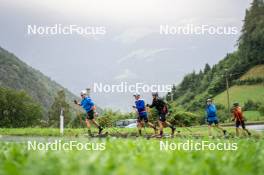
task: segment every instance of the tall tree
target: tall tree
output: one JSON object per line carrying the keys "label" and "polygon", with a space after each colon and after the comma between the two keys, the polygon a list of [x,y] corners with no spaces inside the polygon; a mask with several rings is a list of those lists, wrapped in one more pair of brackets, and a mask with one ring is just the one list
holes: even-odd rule
{"label": "tall tree", "polygon": [[211,68],[209,64],[207,62],[204,69],[204,74],[205,74],[211,70]]}
{"label": "tall tree", "polygon": [[249,10],[246,10],[246,14],[243,27],[242,30],[242,34],[239,40],[239,44],[240,56],[243,60],[244,64],[247,63],[246,65],[263,64],[264,62],[264,51],[263,53],[264,47],[264,1],[262,0],[253,0],[252,4]]}
{"label": "tall tree", "polygon": [[69,123],[71,118],[70,111],[70,107],[68,103],[66,102],[66,98],[64,90],[59,90],[61,91],[58,91],[53,104],[52,105],[48,113],[48,120],[49,126],[54,127],[59,127],[59,125],[61,109],[63,109],[64,113],[64,122],[65,126]]}
{"label": "tall tree", "polygon": [[36,102],[24,91],[17,91],[12,89],[0,87],[0,127],[32,127],[38,125],[42,117],[43,110],[40,105]]}

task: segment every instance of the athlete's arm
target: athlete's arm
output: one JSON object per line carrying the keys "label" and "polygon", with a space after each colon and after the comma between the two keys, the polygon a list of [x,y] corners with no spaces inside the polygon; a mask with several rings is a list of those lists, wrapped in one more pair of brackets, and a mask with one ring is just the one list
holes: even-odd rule
{"label": "athlete's arm", "polygon": [[147,108],[148,107],[152,108],[156,106],[157,105],[153,102],[155,101],[153,100],[151,105],[147,104]]}
{"label": "athlete's arm", "polygon": [[74,102],[76,105],[80,105],[81,107],[81,104],[76,100],[74,100]]}

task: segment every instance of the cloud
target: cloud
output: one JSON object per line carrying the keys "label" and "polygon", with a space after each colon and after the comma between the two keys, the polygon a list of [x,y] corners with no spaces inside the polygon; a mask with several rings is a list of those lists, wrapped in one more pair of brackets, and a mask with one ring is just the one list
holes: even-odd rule
{"label": "cloud", "polygon": [[116,62],[119,64],[120,64],[130,59],[146,59],[146,61],[151,61],[153,60],[153,56],[154,56],[162,52],[169,51],[169,50],[173,50],[175,48],[162,48],[158,49],[141,49],[130,52],[129,54],[121,58]]}
{"label": "cloud", "polygon": [[123,44],[129,44],[134,43],[145,37],[154,33],[156,32],[153,30],[151,30],[147,28],[132,28],[134,29],[129,29],[125,31],[119,35],[115,36],[113,39],[113,41],[117,41],[122,43]]}
{"label": "cloud", "polygon": [[124,69],[122,73],[114,77],[115,80],[123,80],[132,79],[136,79],[138,76],[130,70],[128,69]]}

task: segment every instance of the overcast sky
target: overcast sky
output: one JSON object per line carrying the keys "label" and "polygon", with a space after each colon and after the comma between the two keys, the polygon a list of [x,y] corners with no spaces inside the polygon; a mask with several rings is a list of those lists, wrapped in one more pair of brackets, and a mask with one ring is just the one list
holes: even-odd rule
{"label": "overcast sky", "polygon": [[[82,89],[93,86],[94,82],[109,84],[117,84],[121,82],[128,82],[132,84],[139,82],[150,84],[176,84],[180,82],[185,74],[202,69],[205,63],[215,64],[228,53],[235,50],[239,33],[230,35],[212,35],[206,34],[202,35],[188,34],[164,35],[160,34],[160,25],[179,26],[185,26],[189,24],[196,26],[207,25],[217,27],[221,26],[228,27],[235,27],[240,32],[245,13],[245,9],[249,7],[251,0],[142,0],[26,0],[0,0],[0,20],[1,24],[0,31],[0,46],[12,52],[29,65],[39,70],[77,95]],[[28,35],[28,25],[54,26],[56,23],[64,26],[75,25],[82,26],[103,27],[106,34],[84,35]],[[126,111],[130,111],[134,101],[130,93],[92,93],[92,97],[100,107],[109,107]],[[150,92],[142,96],[150,103]]]}

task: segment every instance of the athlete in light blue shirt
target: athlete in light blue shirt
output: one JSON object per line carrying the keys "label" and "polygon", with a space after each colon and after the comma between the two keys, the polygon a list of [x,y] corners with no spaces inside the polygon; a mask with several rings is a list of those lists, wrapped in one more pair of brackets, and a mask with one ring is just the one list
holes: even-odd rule
{"label": "athlete in light blue shirt", "polygon": [[216,113],[217,111],[216,107],[213,103],[212,99],[207,99],[207,103],[206,110],[207,116],[208,128],[209,136],[213,135],[212,134],[211,129],[212,124],[216,124],[215,125],[218,129],[223,130],[221,131],[225,134],[223,135],[226,135],[226,130],[224,130],[221,126],[220,128],[218,118]]}

